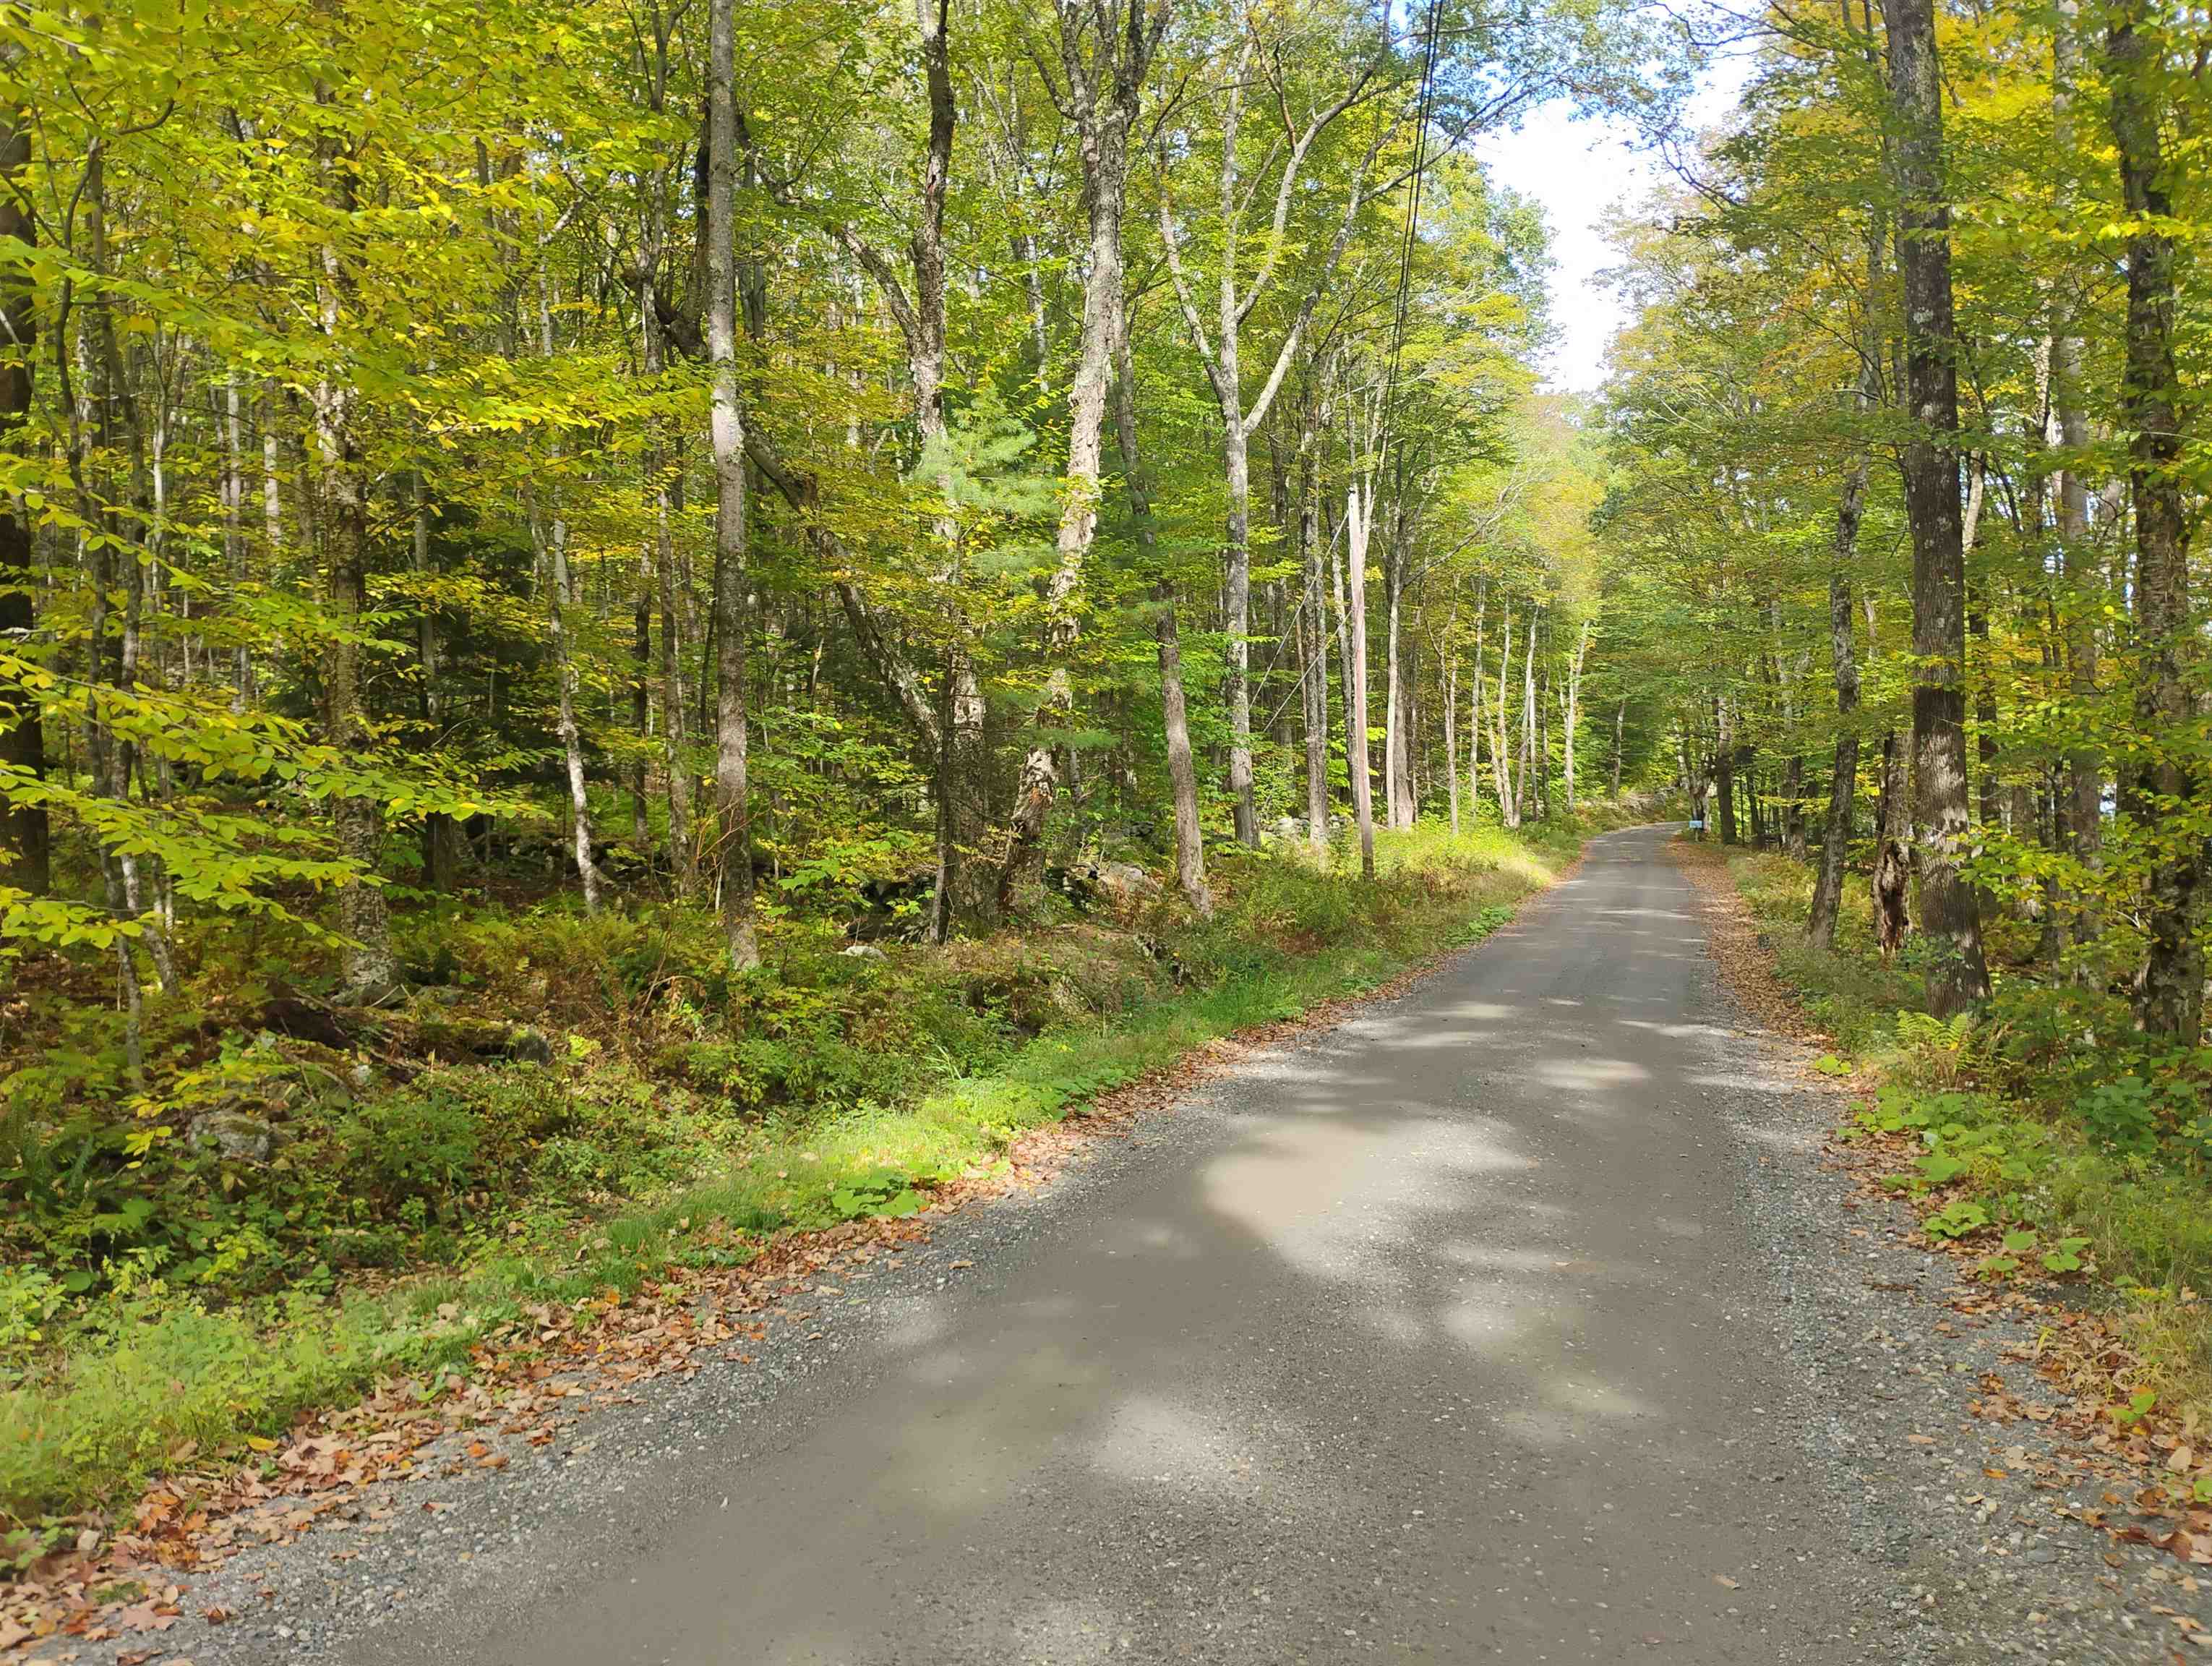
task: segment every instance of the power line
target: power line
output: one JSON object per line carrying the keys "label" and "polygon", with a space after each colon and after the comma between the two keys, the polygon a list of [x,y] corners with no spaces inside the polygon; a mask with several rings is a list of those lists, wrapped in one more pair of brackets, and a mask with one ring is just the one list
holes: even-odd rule
{"label": "power line", "polygon": [[1409,301],[1411,259],[1417,235],[1419,204],[1425,177],[1425,137],[1433,103],[1441,0],[1429,0],[1422,71],[1417,96],[1415,153],[1401,241],[1391,352],[1382,408],[1387,446],[1399,379]]}

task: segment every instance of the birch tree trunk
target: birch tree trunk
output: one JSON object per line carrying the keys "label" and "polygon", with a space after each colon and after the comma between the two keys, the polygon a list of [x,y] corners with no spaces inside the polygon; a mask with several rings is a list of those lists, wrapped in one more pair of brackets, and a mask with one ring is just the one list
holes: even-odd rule
{"label": "birch tree trunk", "polygon": [[1610,798],[1616,802],[1620,799],[1621,788],[1623,737],[1625,721],[1625,697],[1617,702],[1611,762]]}
{"label": "birch tree trunk", "polygon": [[1501,645],[1501,665],[1496,704],[1496,719],[1492,738],[1494,787],[1498,800],[1501,824],[1510,831],[1521,826],[1519,798],[1515,781],[1507,708],[1511,682],[1510,674],[1514,639],[1511,600],[1505,602]]}
{"label": "birch tree trunk", "polygon": [[1480,820],[1480,743],[1483,724],[1485,633],[1487,602],[1486,591],[1479,587],[1476,639],[1471,668],[1468,736],[1468,800],[1469,818]]}
{"label": "birch tree trunk", "polygon": [[[549,516],[541,520],[541,502],[535,482],[528,487],[531,528],[546,581],[543,593],[556,686],[556,733],[562,747],[570,807],[573,849],[587,915],[599,911],[601,878],[596,864],[585,761],[576,708],[577,678],[570,647],[568,616],[572,585],[568,550],[568,528],[557,499],[561,442],[556,430],[547,447],[548,491],[556,497]],[[540,344],[543,356],[550,362],[556,349],[547,272],[541,258],[538,280]]]}
{"label": "birch tree trunk", "polygon": [[1564,713],[1565,791],[1566,812],[1572,817],[1577,808],[1576,784],[1575,737],[1579,718],[1580,686],[1592,635],[1591,623],[1585,620],[1572,659]]}
{"label": "birch tree trunk", "polygon": [[[1169,18],[1167,7],[1148,20],[1139,0],[1118,0],[1100,10],[1068,2],[1059,8],[1060,42],[1084,174],[1088,234],[1079,359],[1068,403],[1071,423],[1065,495],[1056,536],[1056,563],[1045,595],[1047,648],[1052,667],[1035,720],[1038,731],[1021,770],[997,900],[1006,908],[1020,878],[1036,866],[1058,786],[1054,735],[1066,729],[1073,717],[1072,659],[1080,633],[1078,612],[1084,570],[1097,523],[1103,431],[1117,337],[1123,327],[1124,270],[1121,240],[1129,143],[1152,55]],[[1085,53],[1084,37],[1095,24],[1099,36],[1094,53]],[[1249,809],[1249,759],[1243,806]]]}
{"label": "birch tree trunk", "polygon": [[1297,530],[1304,589],[1299,610],[1304,733],[1304,760],[1309,844],[1317,860],[1326,860],[1328,848],[1328,633],[1319,540],[1320,492],[1318,459],[1315,453],[1318,434],[1327,419],[1310,412],[1301,440]]}
{"label": "birch tree trunk", "polygon": [[[1262,423],[1304,340],[1305,330],[1352,238],[1372,166],[1399,123],[1381,125],[1353,168],[1343,217],[1320,258],[1308,262],[1308,284],[1262,386],[1247,410],[1242,387],[1242,325],[1270,288],[1285,244],[1285,229],[1311,147],[1336,119],[1365,96],[1377,65],[1363,66],[1346,91],[1301,124],[1291,120],[1286,103],[1280,110],[1290,139],[1284,155],[1266,253],[1249,285],[1240,283],[1238,252],[1243,216],[1256,195],[1240,172],[1239,134],[1244,95],[1259,50],[1249,15],[1240,18],[1240,48],[1227,78],[1221,134],[1218,206],[1221,239],[1215,324],[1209,331],[1182,264],[1182,240],[1168,191],[1160,191],[1157,214],[1169,271],[1190,336],[1222,415],[1225,486],[1224,622],[1227,639],[1225,691],[1231,718],[1229,781],[1239,842],[1257,848],[1259,830],[1254,798],[1249,684],[1249,435]],[[1169,172],[1164,148],[1161,176]]]}
{"label": "birch tree trunk", "polygon": [[[2075,721],[2086,727],[2087,707],[2098,692],[2099,653],[2096,617],[2105,584],[2090,539],[2088,495],[2082,454],[2089,443],[2076,300],[2069,295],[2060,304],[2052,334],[2051,390],[2052,427],[2069,459],[2057,482],[2057,520],[2061,566],[2066,589],[2064,629],[2069,693],[2076,712]],[[2105,759],[2094,746],[2080,743],[2069,749],[2060,806],[2068,842],[2075,860],[2093,876],[2101,862]],[[2078,0],[2059,0],[2053,38],[2052,143],[2063,170],[2074,167],[2076,145],[2073,106],[2082,64]],[[2078,898],[2070,927],[2077,941],[2092,942],[2100,931],[2099,911],[2089,897]],[[2057,204],[2063,215],[2074,208],[2070,192]]]}
{"label": "birch tree trunk", "polygon": [[1538,629],[1542,609],[1532,609],[1523,661],[1522,720],[1519,753],[1519,777],[1516,786],[1516,827],[1528,820],[1532,811],[1535,738],[1538,712],[1535,678]]}
{"label": "birch tree trunk", "polygon": [[716,489],[714,623],[718,641],[716,720],[716,799],[720,913],[732,962],[741,971],[759,964],[749,814],[746,691],[747,478],[736,356],[734,198],[738,164],[737,113],[734,100],[735,0],[708,0],[708,120],[709,159],[707,213],[707,346],[711,369],[710,434]]}
{"label": "birch tree trunk", "polygon": [[1372,790],[1368,742],[1367,665],[1364,597],[1367,554],[1373,506],[1371,499],[1364,496],[1361,483],[1355,479],[1347,490],[1346,526],[1350,569],[1346,628],[1351,663],[1348,679],[1349,733],[1355,743],[1348,758],[1356,828],[1360,847],[1363,877],[1371,879],[1375,875]]}

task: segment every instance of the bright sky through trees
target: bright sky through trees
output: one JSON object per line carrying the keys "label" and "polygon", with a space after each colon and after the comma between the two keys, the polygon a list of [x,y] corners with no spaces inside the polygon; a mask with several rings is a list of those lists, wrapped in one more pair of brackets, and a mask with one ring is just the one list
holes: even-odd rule
{"label": "bright sky through trees", "polygon": [[[1493,184],[1532,198],[1542,206],[1551,239],[1549,281],[1554,339],[1544,364],[1546,386],[1556,392],[1595,392],[1605,379],[1607,348],[1628,314],[1603,274],[1622,258],[1606,234],[1607,220],[1622,207],[1633,209],[1670,176],[1662,157],[1638,142],[1632,125],[1617,117],[1582,115],[1570,100],[1556,100],[1542,106],[1518,128],[1488,136],[1476,149]],[[1729,120],[1751,68],[1748,56],[1718,57],[1702,77],[1700,92],[1689,108],[1692,120],[1700,129]]]}

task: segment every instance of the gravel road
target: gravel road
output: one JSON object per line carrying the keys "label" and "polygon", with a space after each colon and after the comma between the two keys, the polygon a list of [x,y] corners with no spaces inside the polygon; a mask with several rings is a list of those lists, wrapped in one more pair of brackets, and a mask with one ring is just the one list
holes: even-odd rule
{"label": "gravel road", "polygon": [[635,1663],[1547,1662],[2212,1662],[2173,1616],[2212,1616],[2165,1559],[2112,1547],[2052,1513],[2058,1498],[1985,1473],[1997,1448],[2034,1436],[1977,1425],[1962,1404],[2012,1338],[1945,1321],[1949,1269],[1907,1240],[1901,1213],[1839,1209],[1846,1183],[1823,1165],[1820,1135],[1838,1111],[1786,1048],[1747,1029],[1717,983],[1692,890],[1650,828],[1599,838],[1577,875],[1408,994],[1271,1053],[1079,1164],[1049,1189],[961,1212],[899,1262],[824,1281],[755,1359],[652,1382],[506,1468],[386,1487],[376,1511],[241,1557],[195,1583],[187,1613],[213,1603],[238,1616],[217,1631],[191,1619],[161,1639],[156,1659],[602,1665]]}

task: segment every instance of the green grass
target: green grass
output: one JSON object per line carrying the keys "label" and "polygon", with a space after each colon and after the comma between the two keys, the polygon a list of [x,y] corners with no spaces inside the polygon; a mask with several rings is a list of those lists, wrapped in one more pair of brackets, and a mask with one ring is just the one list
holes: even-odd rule
{"label": "green grass", "polygon": [[[2112,1311],[2141,1363],[2120,1386],[2154,1392],[2162,1413],[2212,1419],[2212,1315],[2200,1292],[2212,1292],[2212,1164],[2189,1110],[2202,1101],[2204,1057],[2150,1055],[2115,996],[2039,981],[2025,969],[2001,970],[1990,1008],[1972,1023],[1941,1025],[1926,1015],[1922,980],[1905,966],[1883,965],[1873,948],[1869,905],[1863,883],[1848,886],[1835,952],[1814,951],[1802,938],[1813,880],[1809,868],[1776,854],[1731,856],[1729,874],[1771,944],[1779,971],[1853,1068],[1853,1085],[1878,1089],[1878,1097],[1851,1125],[1914,1133],[1927,1151],[1896,1183],[1928,1209],[1971,1202],[1983,1219],[1963,1240],[1979,1251],[1985,1277],[2036,1276],[2069,1239],[2087,1239],[2087,1299]],[[2134,1104],[2132,1082],[2160,1091],[2133,1125],[2117,1120],[2110,1106]]]}
{"label": "green grass", "polygon": [[[911,1205],[917,1189],[999,1159],[1011,1140],[1221,1037],[1372,988],[1440,949],[1480,939],[1573,858],[1597,817],[1510,836],[1491,830],[1455,838],[1431,828],[1378,840],[1378,883],[1316,871],[1295,855],[1232,856],[1218,866],[1224,904],[1213,922],[1183,921],[1170,939],[1183,982],[1145,983],[1119,958],[1128,945],[1101,939],[1080,954],[1054,936],[1054,978],[1089,990],[1080,1000],[1054,986],[1060,1016],[1032,1036],[935,1051],[935,1079],[922,1087],[911,1033],[897,1031],[885,1069],[906,1090],[884,1100],[793,1102],[730,1122],[702,1144],[697,1104],[672,1101],[672,1125],[707,1157],[707,1172],[588,1211],[564,1195],[533,1209],[529,1196],[507,1200],[471,1251],[359,1294],[301,1284],[250,1300],[224,1300],[159,1279],[122,1284],[53,1321],[35,1347],[18,1349],[15,1384],[0,1395],[0,1514],[30,1529],[130,1494],[165,1468],[238,1450],[247,1438],[276,1436],[306,1411],[357,1396],[380,1378],[465,1366],[471,1345],[532,1306],[627,1293],[689,1261],[742,1262],[771,1235]],[[1006,963],[1038,962],[1036,947],[1016,941],[896,953],[872,1000],[919,1000],[957,977],[1000,991]],[[652,1144],[651,1096],[623,1078],[626,1137]],[[580,1047],[553,1067],[585,1079],[618,1062]],[[500,1095],[471,1103],[513,1121],[520,1075],[499,1075]],[[598,962],[582,938],[562,952],[587,970]],[[538,1170],[511,1164],[493,1171],[520,1186]],[[1004,1000],[1018,1006],[1038,992],[1016,984]]]}

